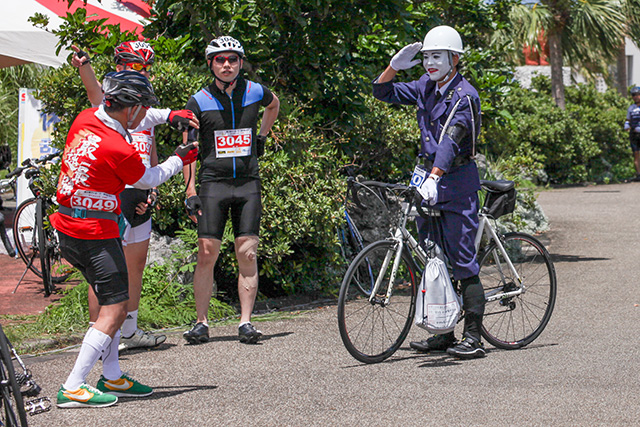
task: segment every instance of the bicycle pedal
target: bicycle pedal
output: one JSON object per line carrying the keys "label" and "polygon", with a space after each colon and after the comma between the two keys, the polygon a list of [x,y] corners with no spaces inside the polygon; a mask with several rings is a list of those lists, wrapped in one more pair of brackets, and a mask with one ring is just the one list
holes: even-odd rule
{"label": "bicycle pedal", "polygon": [[46,412],[50,411],[52,406],[50,399],[47,397],[39,397],[41,398],[34,399],[24,402],[25,410],[29,415],[35,415]]}
{"label": "bicycle pedal", "polygon": [[39,395],[41,391],[41,387],[35,383],[31,381],[28,384],[27,382],[28,388],[24,390],[21,390],[21,394],[24,396],[30,397],[34,397]]}

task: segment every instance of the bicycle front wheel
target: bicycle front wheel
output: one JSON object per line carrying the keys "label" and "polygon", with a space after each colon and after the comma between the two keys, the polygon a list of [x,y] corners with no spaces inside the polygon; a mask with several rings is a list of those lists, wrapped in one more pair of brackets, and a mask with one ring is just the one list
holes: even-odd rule
{"label": "bicycle front wheel", "polygon": [[557,287],[555,270],[550,255],[542,244],[532,236],[522,233],[508,233],[504,235],[503,245],[507,254],[519,276],[521,284],[508,266],[505,257],[494,242],[484,251],[480,258],[480,277],[487,300],[481,333],[486,340],[497,348],[506,349],[516,349],[526,346],[538,337],[548,323],[554,307]]}
{"label": "bicycle front wheel", "polygon": [[17,381],[7,338],[0,325],[0,391],[1,395],[0,406],[0,425],[5,426],[19,426],[23,427],[27,426],[27,418],[22,395]]}
{"label": "bicycle front wheel", "polygon": [[[392,355],[403,343],[410,329],[415,312],[416,278],[412,261],[406,250],[402,253],[398,268],[393,277],[393,262],[397,252],[397,242],[384,240],[372,243],[357,255],[349,267],[341,285],[338,303],[338,324],[341,337],[346,348],[353,357],[364,363],[378,363]],[[370,298],[375,283],[380,274],[382,281],[374,297]],[[393,282],[391,295],[387,303],[386,295],[392,275]],[[387,258],[387,267],[383,268]]]}

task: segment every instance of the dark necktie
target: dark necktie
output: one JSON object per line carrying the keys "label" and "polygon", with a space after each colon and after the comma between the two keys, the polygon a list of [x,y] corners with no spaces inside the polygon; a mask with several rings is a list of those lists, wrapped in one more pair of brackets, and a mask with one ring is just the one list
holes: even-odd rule
{"label": "dark necktie", "polygon": [[442,94],[438,91],[436,91],[435,100],[437,103],[442,96]]}

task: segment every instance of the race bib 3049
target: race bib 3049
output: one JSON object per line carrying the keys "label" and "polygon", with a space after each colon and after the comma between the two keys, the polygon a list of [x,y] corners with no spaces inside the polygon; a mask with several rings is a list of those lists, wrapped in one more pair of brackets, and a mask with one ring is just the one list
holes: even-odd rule
{"label": "race bib 3049", "polygon": [[107,193],[83,190],[78,190],[71,198],[71,208],[82,208],[94,211],[102,211],[111,212],[115,210],[118,205],[116,196]]}

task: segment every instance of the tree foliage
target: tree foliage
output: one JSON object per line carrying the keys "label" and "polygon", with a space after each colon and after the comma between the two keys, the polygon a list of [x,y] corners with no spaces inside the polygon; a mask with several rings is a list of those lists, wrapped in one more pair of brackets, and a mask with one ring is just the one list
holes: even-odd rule
{"label": "tree foliage", "polygon": [[[344,267],[338,260],[336,228],[342,222],[340,209],[344,187],[343,172],[349,171],[388,181],[406,181],[412,168],[419,138],[413,109],[386,105],[371,98],[371,82],[399,48],[421,39],[432,26],[443,24],[456,26],[467,46],[463,71],[482,94],[483,122],[487,127],[507,121],[510,115],[499,106],[512,88],[511,69],[504,61],[503,51],[491,47],[491,36],[496,29],[506,29],[506,0],[489,5],[480,0],[445,1],[279,0],[255,0],[244,2],[159,0],[153,3],[156,17],[144,32],[156,51],[154,87],[163,107],[183,108],[188,98],[212,79],[204,63],[204,50],[211,37],[227,34],[241,40],[247,53],[244,71],[250,79],[262,82],[281,98],[281,111],[260,166],[263,183],[263,215],[260,252],[261,291],[267,294],[334,289]],[[76,69],[66,66],[43,75],[40,96],[47,108],[63,118],[58,128],[60,147],[73,118],[89,105]],[[82,12],[76,12],[58,34],[66,46],[74,43],[93,54],[92,64],[99,78],[112,69],[113,47],[133,36],[99,23],[84,26]],[[161,188],[160,210],[155,214],[155,229],[170,235],[181,229],[194,229],[184,210],[184,184],[179,176]],[[215,275],[220,287],[233,294],[237,275],[231,232],[227,230]],[[156,133],[160,154],[170,154],[180,136],[166,127],[158,127]],[[407,80],[419,77],[425,71],[417,65],[402,77]]]}

